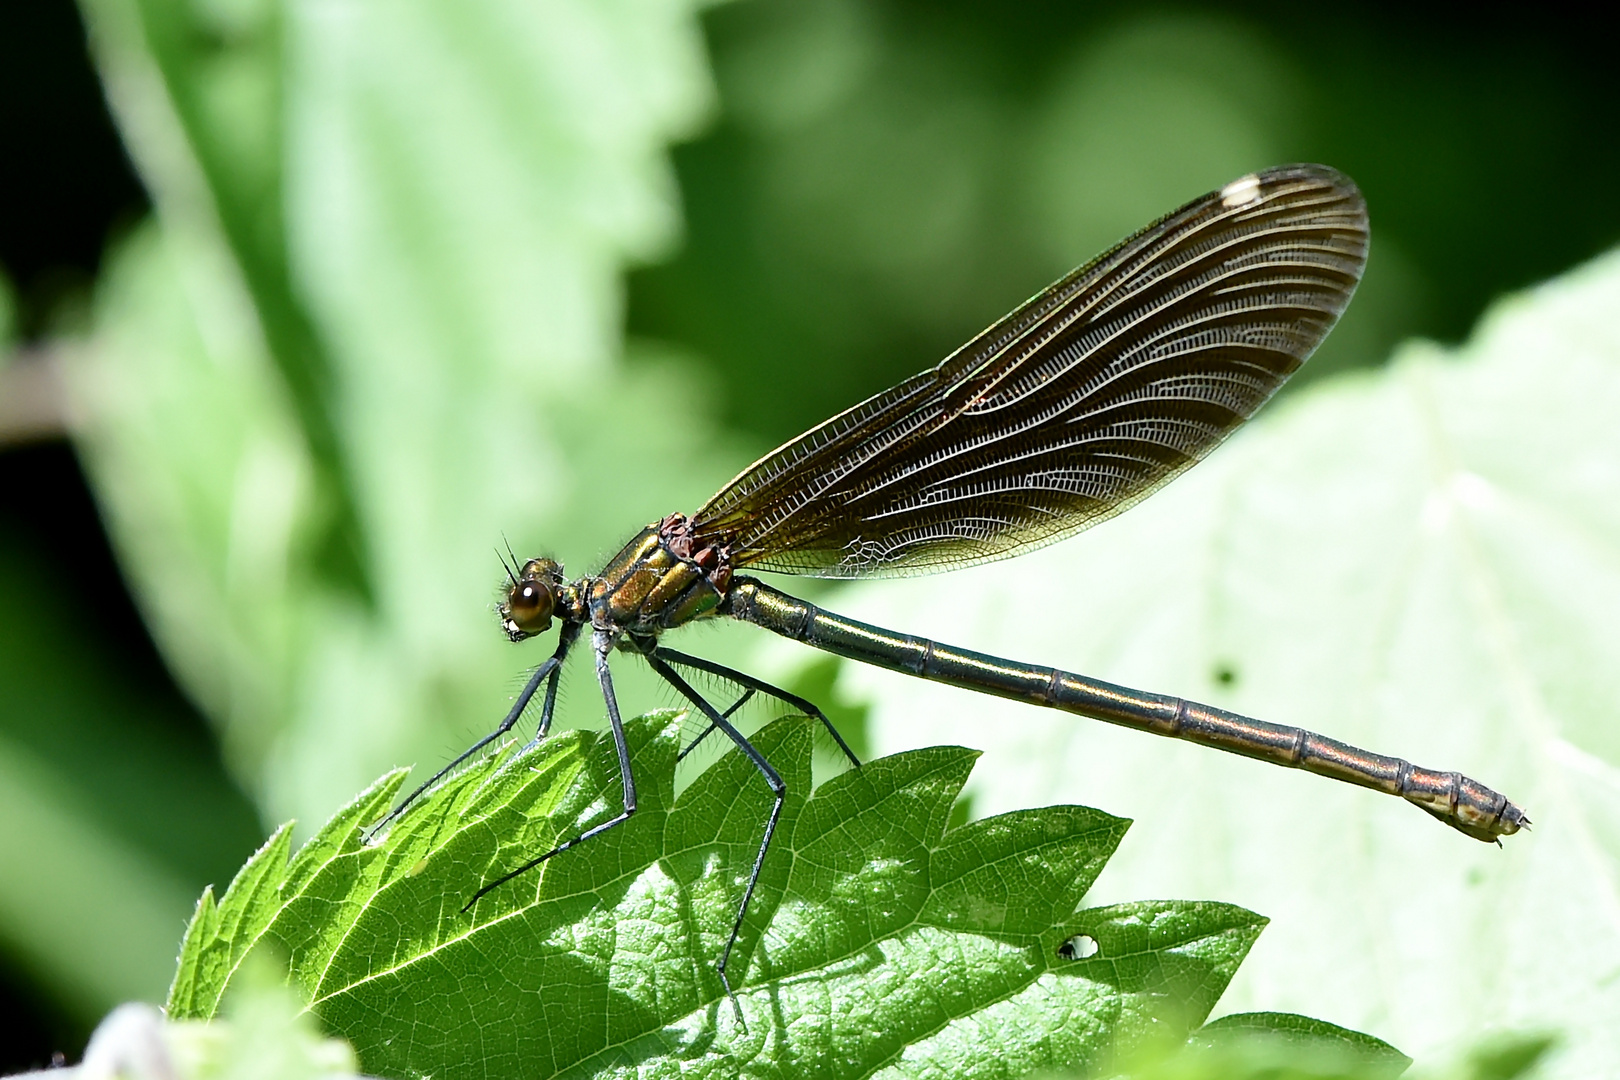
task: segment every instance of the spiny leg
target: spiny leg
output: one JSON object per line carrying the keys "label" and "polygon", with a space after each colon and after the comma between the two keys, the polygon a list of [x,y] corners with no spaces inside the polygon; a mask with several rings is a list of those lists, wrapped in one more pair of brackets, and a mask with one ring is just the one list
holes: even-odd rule
{"label": "spiny leg", "polygon": [[[561,660],[548,681],[540,720],[537,726],[535,736],[521,749],[520,753],[536,746],[548,736],[554,716],[561,670]],[[572,646],[580,631],[581,623],[567,623],[563,626],[558,648],[563,651]]]}
{"label": "spiny leg", "polygon": [[636,792],[629,754],[608,664],[608,657],[613,648],[613,637],[608,631],[593,631],[592,642],[599,682],[606,706],[616,750],[621,777],[623,804],[623,811],[611,819],[587,830],[481,887],[463,907],[463,912],[471,909],[484,895],[557,855],[628,820],[636,811]]}
{"label": "spiny leg", "polygon": [[[683,761],[694,750],[712,733],[718,729],[713,723],[709,723],[693,740],[680,750],[677,756],[677,762]],[[723,711],[721,715],[728,720],[744,705],[755,696],[755,691],[751,688],[745,688],[744,693],[735,701]]]}
{"label": "spiny leg", "polygon": [[[621,643],[620,648],[647,657],[657,650],[656,638],[629,636]],[[681,762],[718,729],[711,721],[677,753],[677,763]],[[728,720],[757,695],[753,687],[742,687],[742,694],[722,711],[721,715]],[[678,664],[690,659],[679,653],[664,649],[660,654]]]}
{"label": "spiny leg", "polygon": [[[695,669],[732,681],[748,689],[774,698],[819,721],[830,734],[852,765],[859,767],[861,762],[826,715],[812,702],[750,675],[714,662],[660,646],[652,651],[659,659]],[[710,727],[697,737],[688,751],[706,736],[716,726],[711,723]],[[736,705],[748,699],[746,694]],[[727,718],[736,706],[726,713]]]}
{"label": "spiny leg", "polygon": [[712,705],[659,656],[664,650],[656,649],[643,655],[655,671],[691,702],[744,753],[761,773],[772,790],[774,803],[765,827],[744,894],[716,969],[726,994],[731,1001],[738,1024],[746,1031],[746,1025],[739,1004],[728,977],[727,969],[732,952],[740,936],[741,928],[761,874],[763,863],[784,806],[787,788],[780,776],[751,743]]}
{"label": "spiny leg", "polygon": [[542,739],[549,728],[555,704],[558,679],[563,661],[578,635],[579,625],[570,623],[563,625],[555,652],[533,673],[506,716],[495,729],[475,743],[405,797],[380,821],[366,831],[366,843],[398,818],[423,795],[490,744],[505,735],[521,718],[543,680],[548,684],[537,735],[530,746]]}

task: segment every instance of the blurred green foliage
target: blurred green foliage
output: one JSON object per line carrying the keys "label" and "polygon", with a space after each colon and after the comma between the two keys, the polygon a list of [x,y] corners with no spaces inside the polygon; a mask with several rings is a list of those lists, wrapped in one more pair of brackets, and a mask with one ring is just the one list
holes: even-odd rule
{"label": "blurred green foliage", "polygon": [[[220,774],[210,744],[202,737],[176,738],[158,715],[167,702],[143,692],[141,674],[120,652],[119,644],[86,636],[81,618],[58,602],[40,553],[0,535],[0,679],[8,718],[0,744],[0,845],[0,916],[10,943],[29,967],[47,976],[70,1005],[92,1018],[113,1001],[150,997],[172,959],[175,918],[185,915],[196,881],[228,874],[260,830],[252,814]],[[59,671],[63,657],[75,656],[95,677],[64,679]]]}
{"label": "blurred green foliage", "polygon": [[[9,351],[13,345],[17,329],[17,303],[15,293],[9,278],[0,270],[0,348]],[[11,356],[7,355],[0,363],[9,362]]]}
{"label": "blurred green foliage", "polygon": [[[1358,178],[1373,208],[1374,258],[1351,313],[1303,376],[1376,364],[1411,333],[1460,338],[1492,295],[1561,270],[1620,237],[1620,208],[1599,178],[1615,175],[1614,98],[1580,30],[1341,5],[1283,13],[1268,5],[990,5],[761,0],[698,13],[680,2],[329,5],[316,0],[82,0],[98,69],[155,213],[115,245],[83,334],[56,340],[79,419],[78,445],[120,560],[61,583],[50,553],[0,534],[0,807],[17,826],[0,839],[0,951],[82,1028],[116,1000],[160,993],[191,896],[234,866],[264,821],[318,822],[389,765],[441,762],[498,718],[529,655],[505,647],[490,618],[499,539],[591,569],[636,525],[700,501],[760,449],[937,359],[1016,301],[1133,227],[1246,170],[1291,159],[1325,160]],[[95,634],[102,595],[126,578],[168,665],[214,726],[215,746],[173,724],[182,706],[147,687],[119,645]],[[595,723],[601,709],[587,676],[565,692],[563,725]],[[752,641],[716,628],[687,644],[721,660],[745,657]],[[668,701],[626,664],[626,702]],[[950,618],[920,614],[901,628],[950,635]],[[1113,573],[1152,588],[1158,572],[1119,562]],[[1596,875],[1610,872],[1606,833],[1594,832]],[[831,671],[815,668],[802,685],[831,691]],[[1064,647],[1048,658],[1077,666],[1088,654]],[[18,326],[72,326],[23,311]],[[931,583],[954,601],[969,585]]]}
{"label": "blurred green foliage", "polygon": [[1545,278],[1620,239],[1620,210],[1599,178],[1615,174],[1620,150],[1604,137],[1620,95],[1578,25],[1529,24],[1505,15],[1341,4],[1289,9],[1243,2],[1215,5],[910,3],[903,0],[773,0],[720,7],[708,18],[723,109],[714,131],[675,152],[688,214],[688,241],[673,260],[632,274],[630,331],[691,344],[718,371],[723,419],[775,443],[940,358],[1021,299],[1142,224],[1246,171],[1286,161],[1325,161],[1353,176],[1369,197],[1373,235],[1372,259],[1354,305],[1295,383],[1382,361],[1395,342],[1414,334],[1459,339],[1495,294]]}
{"label": "blurred green foliage", "polygon": [[[105,2],[83,8],[110,101],[157,211],[117,246],[98,285],[87,335],[57,344],[85,463],[148,626],[186,690],[214,720],[226,767],[268,820],[321,821],[379,771],[401,761],[437,761],[500,715],[522,661],[503,648],[490,615],[500,536],[586,562],[632,526],[718,486],[741,453],[711,432],[685,367],[650,348],[632,372],[617,366],[621,264],[668,248],[678,219],[663,147],[713,107],[694,15],[681,3],[535,10],[518,2],[466,14],[432,6]],[[7,951],[82,1020],[127,997],[154,998],[167,979],[177,929],[198,884],[223,877],[205,857],[164,878],[150,857],[113,858],[108,845],[150,832],[177,846],[196,828],[241,853],[227,797],[178,779],[153,803],[82,772],[94,811],[118,825],[67,834],[66,785],[22,763],[35,782],[7,790],[35,819],[65,824],[22,834],[56,856],[14,845],[0,877],[18,910],[0,924]],[[50,603],[20,590],[6,628],[42,655],[9,683],[5,747],[35,730],[56,731],[79,756],[108,747],[128,776],[142,764],[116,749],[135,739],[117,678],[94,679],[83,604],[54,613],[79,634],[48,637]],[[688,424],[683,470],[650,471],[632,418],[666,408]],[[72,692],[103,695],[78,731],[63,723],[63,707],[26,693],[28,674]],[[589,483],[576,449],[595,444],[597,467],[640,480],[606,495]],[[125,944],[63,945],[87,924]],[[56,864],[73,905],[27,869]],[[593,721],[599,706],[570,698],[571,715]],[[178,749],[157,739],[149,755],[165,757]]]}
{"label": "blurred green foliage", "polygon": [[126,1004],[113,1011],[93,1032],[81,1067],[59,1073],[64,1079],[114,1077],[129,1080],[359,1080],[354,1052],[343,1040],[324,1036],[293,990],[285,984],[283,970],[269,955],[256,955],[244,966],[216,1022],[171,1021],[149,1004]]}

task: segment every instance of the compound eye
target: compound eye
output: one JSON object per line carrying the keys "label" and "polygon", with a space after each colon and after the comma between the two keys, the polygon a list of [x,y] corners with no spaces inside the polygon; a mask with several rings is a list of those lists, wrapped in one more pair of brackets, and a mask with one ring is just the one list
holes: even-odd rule
{"label": "compound eye", "polygon": [[514,630],[525,636],[542,633],[549,627],[555,604],[554,594],[546,584],[540,581],[530,579],[519,581],[509,592],[504,614],[510,630]]}

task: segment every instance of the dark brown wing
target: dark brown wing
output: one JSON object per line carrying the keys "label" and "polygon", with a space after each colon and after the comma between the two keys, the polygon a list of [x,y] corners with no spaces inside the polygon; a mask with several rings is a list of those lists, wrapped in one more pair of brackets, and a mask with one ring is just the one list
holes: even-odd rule
{"label": "dark brown wing", "polygon": [[1351,179],[1321,165],[1292,165],[1245,176],[1163,218],[1032,298],[937,365],[823,423],[751,465],[693,516],[699,541],[731,544],[734,566],[840,578],[944,569],[1010,556],[1068,536],[1133,505],[1204,456],[1269,398],[1325,337],[1354,292],[1365,262],[1368,240],[1365,203]]}

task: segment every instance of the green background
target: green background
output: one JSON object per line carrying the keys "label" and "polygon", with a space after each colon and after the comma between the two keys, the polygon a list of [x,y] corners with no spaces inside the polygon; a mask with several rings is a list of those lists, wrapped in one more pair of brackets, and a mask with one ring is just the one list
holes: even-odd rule
{"label": "green background", "polygon": [[[222,884],[273,823],[296,816],[305,834],[389,765],[443,760],[495,719],[529,657],[504,646],[490,616],[499,539],[591,569],[633,528],[672,509],[690,509],[759,451],[933,361],[1020,299],[1135,226],[1245,171],[1286,160],[1323,160],[1357,177],[1372,207],[1374,257],[1356,304],[1296,384],[1382,363],[1405,338],[1463,339],[1493,298],[1577,265],[1620,239],[1611,61],[1595,28],[1478,10],[1466,21],[1404,8],[1221,6],[744,3],[700,12],[682,4],[481,5],[459,15],[429,5],[88,2],[11,6],[0,29],[5,196],[0,205],[9,418],[31,364],[60,373],[76,442],[12,423],[0,454],[0,970],[14,1035],[0,1068],[77,1053],[90,1026],[117,1000],[162,995],[185,916],[203,883]],[[750,657],[750,637],[716,630],[686,640],[719,659]],[[599,707],[577,674],[565,699],[567,723],[592,723]],[[647,680],[625,677],[630,711],[668,702]],[[901,629],[962,636],[919,607]],[[906,585],[954,598],[956,578]],[[1115,576],[1140,575],[1121,546]]]}

